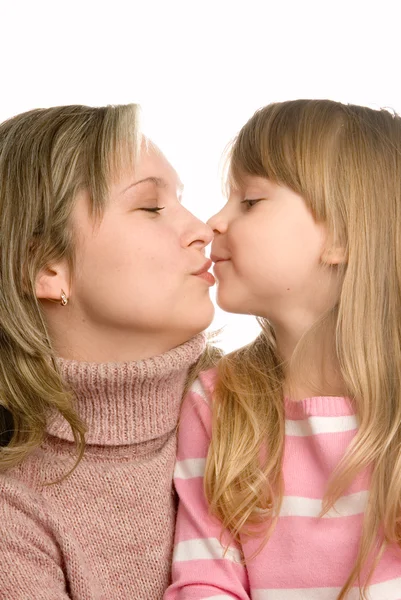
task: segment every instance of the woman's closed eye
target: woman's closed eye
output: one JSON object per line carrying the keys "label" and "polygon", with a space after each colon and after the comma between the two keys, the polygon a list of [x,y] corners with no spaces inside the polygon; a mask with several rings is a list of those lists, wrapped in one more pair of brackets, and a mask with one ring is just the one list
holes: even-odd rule
{"label": "woman's closed eye", "polygon": [[157,207],[143,207],[138,210],[140,210],[148,212],[157,213],[164,209],[166,207],[159,207],[155,206]]}

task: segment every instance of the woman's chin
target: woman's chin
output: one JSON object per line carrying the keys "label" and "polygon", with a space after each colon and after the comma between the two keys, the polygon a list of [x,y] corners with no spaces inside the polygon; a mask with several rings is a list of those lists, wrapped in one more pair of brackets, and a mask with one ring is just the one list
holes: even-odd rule
{"label": "woman's chin", "polygon": [[210,303],[206,306],[196,312],[194,312],[192,316],[187,319],[187,325],[185,328],[183,321],[179,327],[187,332],[186,338],[189,339],[202,332],[206,330],[213,322],[215,312],[215,308],[211,300]]}

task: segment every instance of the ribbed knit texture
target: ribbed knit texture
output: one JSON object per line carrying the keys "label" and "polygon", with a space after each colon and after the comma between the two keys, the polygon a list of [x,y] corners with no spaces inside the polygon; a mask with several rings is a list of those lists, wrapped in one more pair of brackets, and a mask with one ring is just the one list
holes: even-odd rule
{"label": "ribbed knit texture", "polygon": [[[220,540],[221,526],[217,519],[210,517],[203,489],[203,478],[206,458],[211,435],[211,397],[217,373],[213,370],[201,374],[184,401],[181,414],[177,460],[174,478],[179,500],[173,567],[173,583],[164,596],[164,600],[325,600],[335,600],[348,577],[356,559],[369,487],[369,472],[361,473],[325,517],[320,517],[323,497],[331,474],[343,456],[358,428],[358,423],[350,400],[339,397],[322,397],[310,398],[297,402],[285,399],[286,429],[283,469],[285,491],[278,522],[271,538],[259,553],[252,557],[260,545],[260,540],[245,541],[241,546],[231,543],[228,534],[222,536],[223,544],[230,544],[226,554]],[[395,546],[388,546],[375,570],[366,599],[371,600],[401,600],[401,550]],[[359,589],[356,585],[347,599],[359,600]],[[246,567],[241,563],[244,556]]]}
{"label": "ribbed knit texture", "polygon": [[201,334],[188,342],[160,356],[132,363],[85,363],[58,359],[63,378],[75,393],[77,411],[88,426],[86,454],[74,472],[60,483],[44,486],[63,476],[74,463],[75,453],[71,431],[66,422],[58,415],[51,418],[45,443],[19,466],[0,476],[0,600],[160,600],[169,582],[176,503],[171,489],[176,447],[176,431],[183,389],[189,367],[197,360],[205,346],[205,336]]}

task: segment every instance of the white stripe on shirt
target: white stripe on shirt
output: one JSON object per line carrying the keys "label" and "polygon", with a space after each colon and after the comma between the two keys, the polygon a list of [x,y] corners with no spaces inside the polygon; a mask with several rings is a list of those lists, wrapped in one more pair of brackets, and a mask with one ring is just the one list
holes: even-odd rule
{"label": "white stripe on shirt", "polygon": [[189,479],[199,477],[203,477],[206,463],[206,459],[202,458],[196,459],[188,459],[176,462],[174,473],[174,479]]}
{"label": "white stripe on shirt", "polygon": [[[280,513],[280,517],[319,517],[322,510],[322,500],[298,496],[284,496]],[[368,491],[362,491],[339,498],[333,507],[322,518],[334,518],[362,514],[365,510],[368,497]],[[188,459],[177,462],[175,467],[174,478],[187,480],[198,477],[203,477],[206,460],[201,458],[196,459]]]}
{"label": "white stripe on shirt", "polygon": [[227,552],[217,538],[207,538],[203,539],[195,539],[179,542],[174,546],[173,562],[180,562],[194,560],[216,560],[224,558],[233,562],[241,563],[241,554],[236,548],[228,547]]}
{"label": "white stripe on shirt", "polygon": [[[319,517],[322,510],[322,499],[317,499],[294,496],[284,496],[280,512],[280,517]],[[363,491],[352,494],[346,496],[340,497],[333,507],[322,518],[332,518],[356,515],[364,513],[368,497],[368,491]]]}
{"label": "white stripe on shirt", "polygon": [[218,595],[208,596],[204,597],[203,600],[232,600],[234,596],[230,595],[220,594],[222,595]]}
{"label": "white stripe on shirt", "polygon": [[[339,587],[331,588],[279,589],[256,589],[252,591],[252,600],[335,600],[342,589]],[[367,588],[366,600],[401,600],[401,578],[398,578],[384,582],[373,584]],[[360,596],[358,587],[351,590],[347,596],[347,600],[359,600]]]}
{"label": "white stripe on shirt", "polygon": [[358,427],[358,418],[354,415],[347,416],[326,417],[318,416],[313,416],[300,420],[294,420],[286,419],[285,424],[285,430],[286,436],[304,437],[322,434],[346,432],[347,431],[356,430]]}
{"label": "white stripe on shirt", "polygon": [[207,394],[201,382],[198,377],[193,383],[190,388],[190,392],[191,392],[195,393],[201,397],[208,403],[209,403]]}

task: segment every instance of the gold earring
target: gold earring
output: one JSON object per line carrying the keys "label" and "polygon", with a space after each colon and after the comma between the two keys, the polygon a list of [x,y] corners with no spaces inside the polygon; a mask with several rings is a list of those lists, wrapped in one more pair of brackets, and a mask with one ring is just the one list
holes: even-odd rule
{"label": "gold earring", "polygon": [[66,306],[68,303],[68,299],[64,291],[62,289],[60,294],[61,300],[60,302],[62,306]]}

